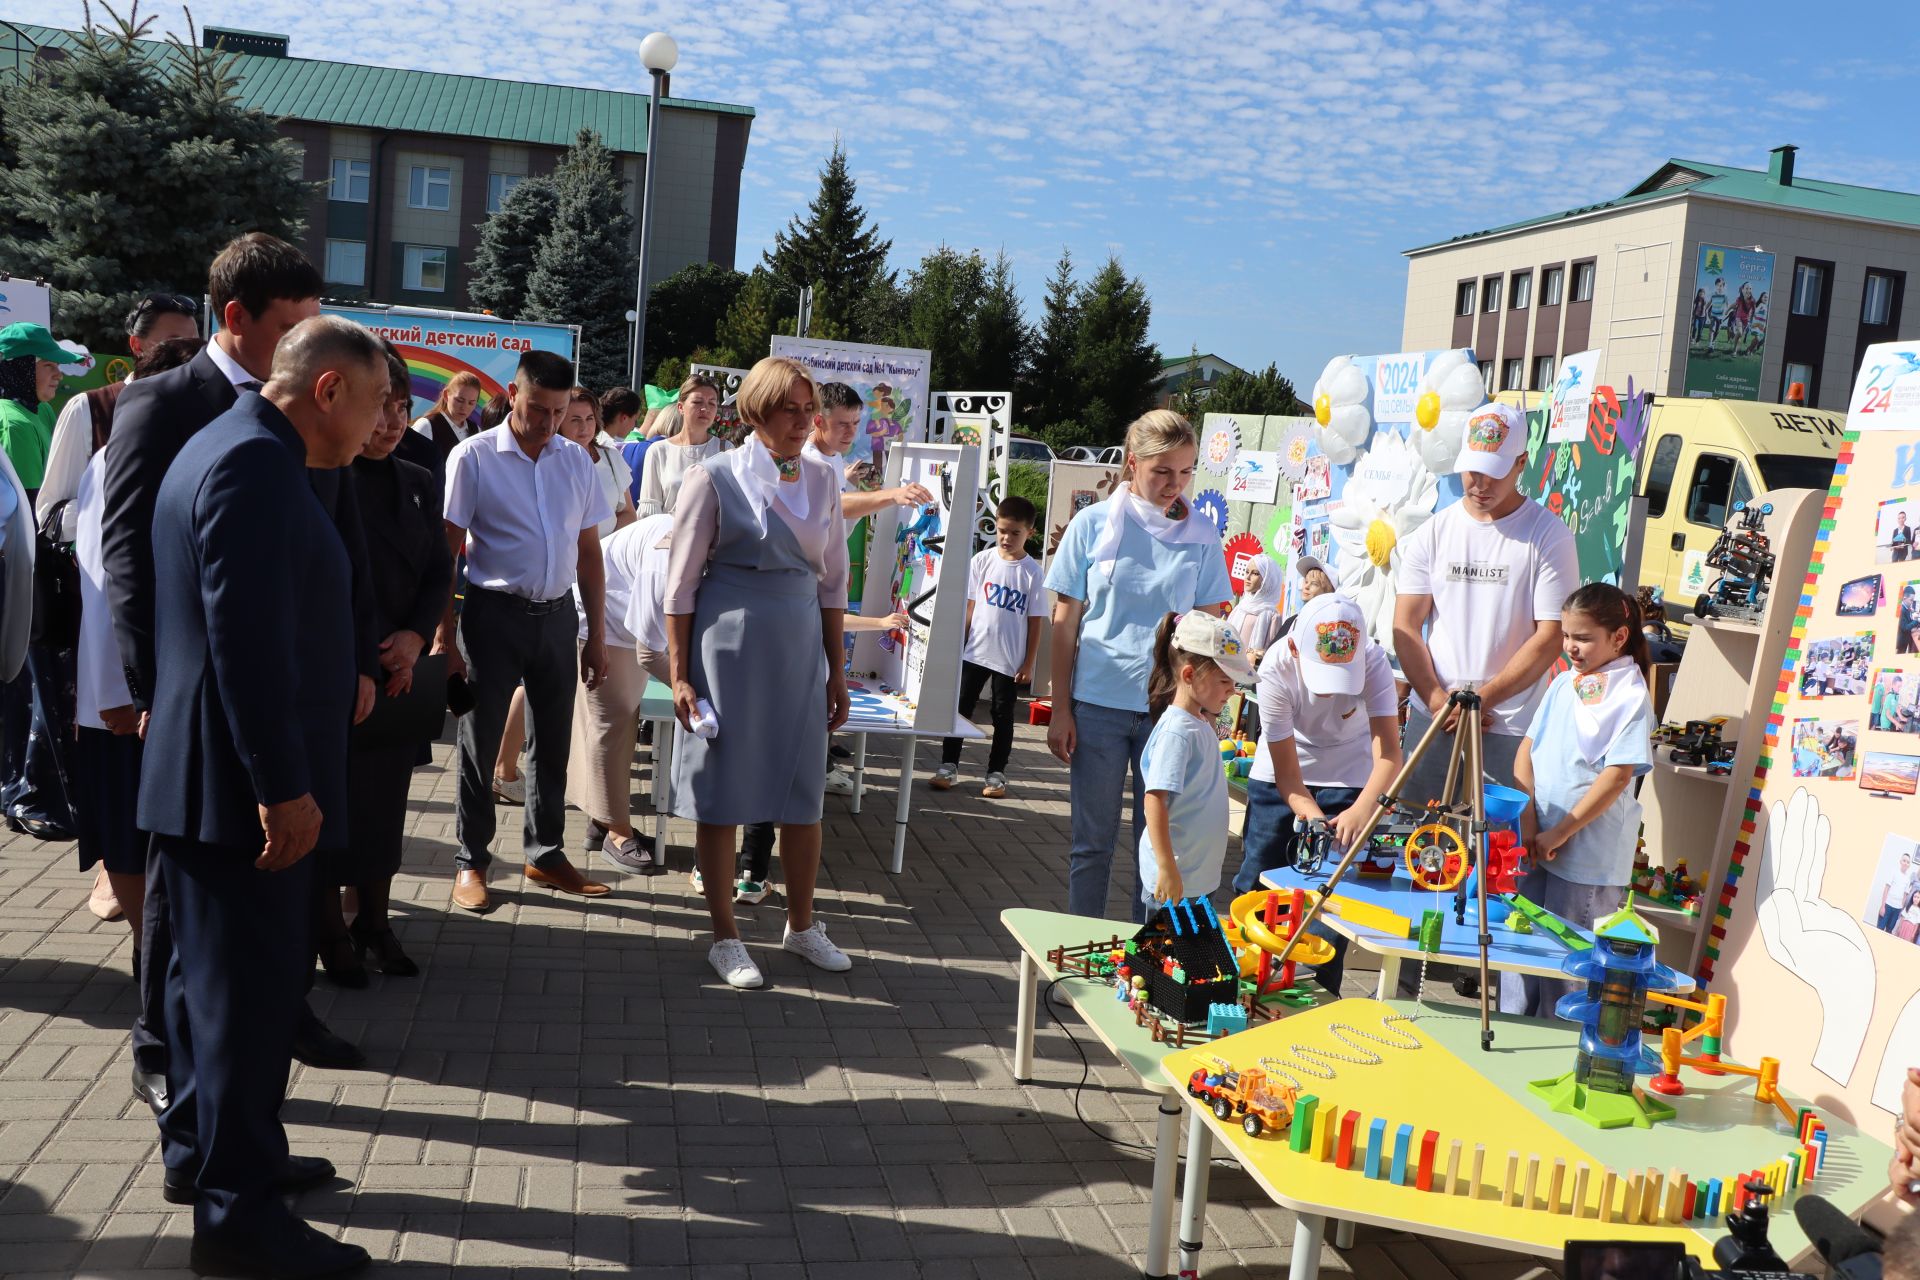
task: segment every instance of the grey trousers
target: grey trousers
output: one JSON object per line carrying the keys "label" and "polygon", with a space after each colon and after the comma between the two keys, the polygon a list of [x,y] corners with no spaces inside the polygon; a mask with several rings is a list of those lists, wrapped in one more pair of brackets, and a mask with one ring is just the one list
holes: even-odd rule
{"label": "grey trousers", "polygon": [[569,598],[545,614],[529,612],[526,602],[494,592],[469,588],[457,634],[474,700],[473,710],[459,720],[459,766],[456,868],[484,870],[491,861],[490,845],[497,827],[491,780],[514,688],[524,682],[527,712],[527,788],[523,832],[524,858],[531,865],[550,866],[564,857],[565,797],[574,701],[579,681],[577,651],[578,618]]}

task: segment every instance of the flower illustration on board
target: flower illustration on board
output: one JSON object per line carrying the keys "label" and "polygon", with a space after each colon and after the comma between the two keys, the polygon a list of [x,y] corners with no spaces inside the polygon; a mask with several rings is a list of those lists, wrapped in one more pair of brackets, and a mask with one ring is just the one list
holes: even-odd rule
{"label": "flower illustration on board", "polygon": [[1411,445],[1392,431],[1377,433],[1372,450],[1358,456],[1353,472],[1376,478],[1369,484],[1349,483],[1340,508],[1330,515],[1331,533],[1337,549],[1336,566],[1340,591],[1360,606],[1372,637],[1390,649],[1396,589],[1393,581],[1407,538],[1432,518],[1438,495],[1438,478],[1420,462]]}
{"label": "flower illustration on board", "polygon": [[1297,482],[1304,477],[1312,442],[1312,424],[1309,419],[1288,419],[1276,449],[1282,471],[1291,480]]}
{"label": "flower illustration on board", "polygon": [[1366,441],[1373,422],[1366,405],[1370,389],[1368,377],[1349,356],[1337,356],[1326,365],[1313,387],[1313,408],[1316,425],[1315,441],[1334,465],[1345,465],[1353,461]]}
{"label": "flower illustration on board", "polygon": [[1462,350],[1451,350],[1439,353],[1422,376],[1416,389],[1415,417],[1412,432],[1421,460],[1436,474],[1451,473],[1462,445],[1465,423],[1486,398],[1481,373]]}

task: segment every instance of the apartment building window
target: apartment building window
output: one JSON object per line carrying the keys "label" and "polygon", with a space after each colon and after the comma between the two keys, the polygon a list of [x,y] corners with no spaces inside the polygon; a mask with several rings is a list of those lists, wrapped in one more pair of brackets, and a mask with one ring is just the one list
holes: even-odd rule
{"label": "apartment building window", "polygon": [[1478,366],[1486,393],[1490,398],[1496,390],[1494,377],[1495,367],[1492,361],[1481,361]]}
{"label": "apartment building window", "polygon": [[1891,313],[1894,279],[1891,275],[1870,271],[1865,276],[1861,321],[1861,325],[1882,326],[1888,324]]}
{"label": "apartment building window", "polygon": [[1576,303],[1592,301],[1595,284],[1595,262],[1588,261],[1574,264],[1572,301]]}
{"label": "apartment building window", "polygon": [[331,162],[331,178],[328,198],[334,201],[364,203],[369,201],[371,166],[371,161],[335,158]]}
{"label": "apartment building window", "polygon": [[1539,305],[1546,307],[1560,305],[1563,296],[1565,271],[1563,267],[1556,266],[1547,268],[1542,273],[1541,301]]}
{"label": "apartment building window", "polygon": [[1820,315],[1826,275],[1825,268],[1819,265],[1802,262],[1796,263],[1793,279],[1791,309],[1792,315],[1814,317]]}
{"label": "apartment building window", "polygon": [[1525,310],[1531,305],[1533,278],[1532,272],[1515,273],[1512,278],[1510,308],[1514,310]]}
{"label": "apartment building window", "polygon": [[1555,358],[1551,355],[1541,355],[1534,358],[1532,380],[1530,389],[1534,391],[1547,391],[1553,386],[1555,371]]}
{"label": "apartment building window", "polygon": [[1458,282],[1456,293],[1456,316],[1468,316],[1473,314],[1476,294],[1476,285],[1474,281],[1469,280]]}
{"label": "apartment building window", "polygon": [[365,285],[366,243],[361,241],[327,239],[325,249],[324,277],[326,282],[357,286]]}
{"label": "apartment building window", "polygon": [[1780,391],[1780,400],[1784,403],[1788,398],[1790,390],[1796,383],[1800,384],[1810,404],[1817,390],[1818,365],[1809,363],[1787,362],[1784,366]]}
{"label": "apartment building window", "polygon": [[409,245],[404,248],[404,288],[427,292],[445,292],[447,285],[448,249],[440,247]]}
{"label": "apartment building window", "polygon": [[510,194],[524,179],[525,175],[515,174],[493,173],[489,175],[487,201],[487,213],[492,214],[498,212]]}
{"label": "apartment building window", "polygon": [[1504,360],[1502,371],[1502,390],[1523,390],[1523,376],[1524,362],[1519,356]]}
{"label": "apartment building window", "polygon": [[1486,278],[1482,283],[1482,310],[1487,313],[1494,313],[1500,310],[1502,291],[1502,278],[1497,276]]}
{"label": "apartment building window", "polygon": [[450,209],[451,176],[450,169],[446,168],[415,165],[410,168],[409,206],[416,209],[445,210]]}

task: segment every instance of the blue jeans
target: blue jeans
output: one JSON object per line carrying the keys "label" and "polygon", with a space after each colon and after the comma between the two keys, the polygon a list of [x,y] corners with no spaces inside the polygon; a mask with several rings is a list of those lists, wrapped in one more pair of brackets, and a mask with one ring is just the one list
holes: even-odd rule
{"label": "blue jeans", "polygon": [[[1260,873],[1294,864],[1297,838],[1292,828],[1294,814],[1273,783],[1249,779],[1247,786],[1247,810],[1243,840],[1243,863],[1233,882],[1237,895],[1258,890]],[[1326,965],[1315,967],[1315,976],[1325,990],[1338,995],[1343,977],[1348,940],[1317,921],[1308,932],[1327,940],[1334,946],[1334,958]],[[1326,817],[1338,817],[1361,798],[1360,788],[1311,786],[1309,790]]]}
{"label": "blue jeans", "polygon": [[1105,917],[1121,811],[1129,768],[1133,776],[1133,837],[1127,847],[1126,896],[1131,905],[1131,919],[1138,923],[1145,921],[1145,905],[1138,888],[1137,849],[1144,825],[1141,755],[1153,721],[1145,712],[1126,711],[1075,700],[1072,705],[1078,739],[1070,764],[1071,848],[1068,884],[1068,911],[1081,916]]}

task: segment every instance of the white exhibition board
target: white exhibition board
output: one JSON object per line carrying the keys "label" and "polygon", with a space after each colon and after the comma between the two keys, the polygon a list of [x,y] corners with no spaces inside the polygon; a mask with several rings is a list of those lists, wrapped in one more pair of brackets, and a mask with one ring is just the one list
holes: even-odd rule
{"label": "white exhibition board", "polygon": [[1006,496],[1013,400],[1011,391],[974,392],[964,391],[933,392],[928,439],[929,443],[966,445],[980,451],[982,462],[974,514],[972,547],[977,551],[993,544],[996,506]]}

